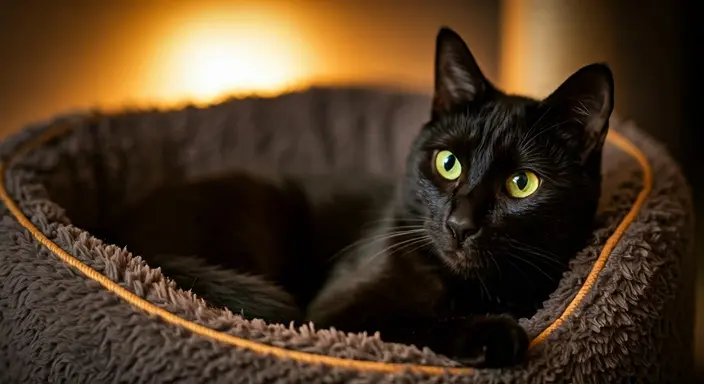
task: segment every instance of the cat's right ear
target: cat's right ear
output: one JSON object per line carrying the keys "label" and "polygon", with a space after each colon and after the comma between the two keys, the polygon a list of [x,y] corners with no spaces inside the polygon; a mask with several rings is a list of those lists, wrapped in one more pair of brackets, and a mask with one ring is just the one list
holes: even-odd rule
{"label": "cat's right ear", "polygon": [[445,27],[440,29],[436,41],[435,70],[435,85],[432,108],[432,117],[436,118],[442,115],[472,103],[483,97],[489,86],[488,82],[482,73],[468,47],[459,35],[451,29]]}
{"label": "cat's right ear", "polygon": [[587,158],[592,151],[601,149],[609,128],[609,120],[614,107],[614,81],[612,72],[606,64],[597,63],[583,67],[572,75],[565,81],[549,96],[544,100],[550,105],[557,107],[562,119],[578,122],[582,129],[583,158]]}

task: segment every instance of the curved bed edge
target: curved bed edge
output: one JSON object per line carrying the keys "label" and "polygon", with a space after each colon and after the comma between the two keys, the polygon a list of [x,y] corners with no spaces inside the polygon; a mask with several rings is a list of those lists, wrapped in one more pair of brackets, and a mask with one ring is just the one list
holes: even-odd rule
{"label": "curved bed edge", "polygon": [[[194,322],[182,318],[142,298],[83,263],[52,241],[37,228],[22,211],[9,194],[5,184],[5,174],[15,161],[23,155],[45,143],[73,129],[76,124],[59,124],[48,129],[42,134],[23,143],[14,149],[0,165],[0,200],[20,225],[31,233],[32,237],[52,252],[60,259],[126,302],[146,313],[160,318],[167,323],[186,329],[200,336],[258,353],[309,364],[321,364],[338,368],[385,373],[396,373],[404,371],[411,371],[431,375],[456,374],[468,374],[473,372],[474,368],[462,367],[451,367],[380,362],[348,359],[287,349],[256,342],[217,331]],[[607,240],[586,279],[576,295],[559,317],[530,342],[530,347],[534,348],[544,342],[579,306],[596,281],[614,249],[630,225],[635,220],[645,203],[652,189],[653,183],[653,173],[652,168],[645,154],[627,138],[611,129],[607,137],[608,141],[638,162],[642,172],[642,188],[627,214]],[[100,119],[100,115],[86,119],[90,121]]]}

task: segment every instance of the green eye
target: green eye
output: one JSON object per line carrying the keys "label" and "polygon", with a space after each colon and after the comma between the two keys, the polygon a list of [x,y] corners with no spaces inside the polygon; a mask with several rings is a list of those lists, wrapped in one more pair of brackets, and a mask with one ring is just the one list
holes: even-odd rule
{"label": "green eye", "polygon": [[439,174],[444,178],[448,180],[456,180],[461,174],[462,168],[460,163],[456,156],[452,152],[444,150],[437,153],[435,160],[435,166]]}
{"label": "green eye", "polygon": [[509,195],[515,198],[525,198],[533,194],[538,188],[540,184],[540,179],[536,174],[527,170],[514,173],[506,181],[506,189]]}

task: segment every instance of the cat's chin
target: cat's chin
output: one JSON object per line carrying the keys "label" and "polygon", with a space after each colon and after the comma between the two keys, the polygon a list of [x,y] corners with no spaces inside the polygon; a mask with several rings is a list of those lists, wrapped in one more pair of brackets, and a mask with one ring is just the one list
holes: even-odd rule
{"label": "cat's chin", "polygon": [[475,271],[482,267],[479,256],[476,251],[463,249],[452,249],[440,251],[440,255],[444,263],[455,273],[462,276],[468,276]]}

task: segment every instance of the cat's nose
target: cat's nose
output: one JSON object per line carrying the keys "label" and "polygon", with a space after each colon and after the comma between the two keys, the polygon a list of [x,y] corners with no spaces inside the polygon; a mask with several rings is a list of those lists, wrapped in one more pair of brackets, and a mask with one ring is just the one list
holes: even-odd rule
{"label": "cat's nose", "polygon": [[467,215],[452,213],[448,218],[446,222],[448,228],[457,242],[459,244],[469,237],[478,232],[479,228],[474,222],[469,215]]}

